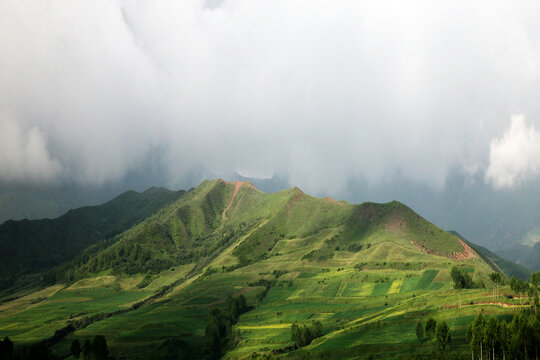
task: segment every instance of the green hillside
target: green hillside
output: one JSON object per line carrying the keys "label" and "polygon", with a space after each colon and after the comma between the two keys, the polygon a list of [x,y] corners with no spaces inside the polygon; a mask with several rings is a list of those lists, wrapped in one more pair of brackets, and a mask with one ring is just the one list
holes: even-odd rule
{"label": "green hillside", "polygon": [[164,206],[182,197],[185,191],[175,192],[160,188],[151,188],[141,193],[128,191],[101,205],[81,208],[69,211],[64,215],[54,219],[7,221],[0,226],[0,289],[14,284],[15,279],[20,275],[31,272],[37,272],[59,264],[76,256],[83,250],[100,240],[106,240],[130,228]]}
{"label": "green hillside", "polygon": [[[48,279],[55,284],[33,293],[15,293],[0,305],[0,337],[8,336],[20,346],[49,338],[47,343],[55,354],[67,357],[72,339],[83,341],[98,334],[106,336],[112,355],[129,359],[204,358],[219,355],[227,359],[279,358],[366,358],[370,355],[386,359],[399,358],[408,354],[428,354],[434,350],[432,342],[419,342],[414,332],[417,323],[430,317],[448,322],[453,332],[452,354],[468,353],[464,329],[478,311],[501,315],[512,313],[519,302],[507,299],[504,306],[492,299],[489,276],[495,269],[462,240],[430,223],[401,203],[351,205],[346,202],[314,198],[295,188],[272,194],[264,194],[248,182],[229,183],[216,180],[205,182],[126,231],[103,243],[92,246],[72,260],[50,271]],[[222,316],[211,309],[230,310],[228,295],[237,299],[242,295],[247,299],[248,308],[239,312],[227,326],[227,341],[210,350],[207,323]],[[291,326],[295,323],[308,325],[321,323],[321,337],[296,350],[291,341]],[[454,290],[450,276],[451,267],[457,267],[488,288]],[[52,337],[68,323],[67,336]]]}
{"label": "green hillside", "polygon": [[498,269],[510,277],[515,277],[522,280],[528,280],[530,277],[533,270],[525,266],[520,265],[509,260],[503,258],[492,252],[484,247],[474,244],[464,238],[458,233],[454,231],[448,231],[452,234],[458,237],[468,244],[472,248],[489,264],[495,269]]}

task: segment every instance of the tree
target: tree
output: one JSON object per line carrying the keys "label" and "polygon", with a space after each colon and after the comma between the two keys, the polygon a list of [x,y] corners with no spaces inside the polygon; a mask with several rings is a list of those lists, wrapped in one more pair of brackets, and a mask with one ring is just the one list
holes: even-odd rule
{"label": "tree", "polygon": [[72,341],[71,348],[70,350],[72,355],[77,359],[79,359],[81,353],[81,349],[80,342],[76,339]]}
{"label": "tree", "polygon": [[531,275],[530,283],[536,287],[538,287],[539,284],[540,286],[540,271],[536,271],[538,272],[533,272]]}
{"label": "tree", "polygon": [[299,325],[295,322],[291,327],[291,341],[293,341],[296,347],[300,347],[308,345],[316,338],[320,337],[322,334],[322,324],[318,321],[312,321],[312,324],[308,326],[303,325]]}
{"label": "tree", "polygon": [[491,280],[494,284],[494,298],[497,298],[498,294],[498,289],[499,285],[503,282],[503,279],[500,273],[496,272],[494,272],[489,275],[489,276]]}
{"label": "tree", "polygon": [[429,318],[426,323],[425,328],[425,333],[426,337],[430,340],[434,338],[437,323],[436,322],[433,318]]}
{"label": "tree", "polygon": [[505,321],[501,321],[498,328],[499,333],[498,336],[500,351],[502,354],[502,358],[505,359],[509,351],[510,346],[510,342],[511,336],[509,327],[507,322]]}
{"label": "tree", "polygon": [[487,321],[485,325],[483,343],[491,348],[492,359],[494,360],[496,349],[498,353],[499,337],[499,327],[498,320],[494,317],[490,317]]}
{"label": "tree", "polygon": [[472,324],[471,329],[470,344],[473,355],[478,354],[480,359],[483,359],[484,337],[484,332],[486,320],[483,314],[479,313]]}
{"label": "tree", "polygon": [[444,354],[451,341],[451,337],[450,330],[446,322],[442,321],[437,324],[435,334],[435,340],[442,354]]}
{"label": "tree", "polygon": [[92,346],[91,342],[87,339],[83,344],[81,351],[84,360],[88,360],[91,359],[93,352]]}
{"label": "tree", "polygon": [[13,358],[14,352],[14,347],[12,341],[6,336],[3,341],[1,339],[0,342],[0,359],[4,359],[8,360]]}
{"label": "tree", "polygon": [[423,328],[422,322],[418,322],[416,329],[416,335],[419,341],[421,342],[423,338],[424,333]]}
{"label": "tree", "polygon": [[93,355],[96,360],[106,360],[108,356],[108,349],[106,341],[103,335],[96,335],[92,343],[92,349]]}
{"label": "tree", "polygon": [[296,322],[292,324],[291,329],[291,340],[297,347],[301,340],[301,336],[299,327]]}
{"label": "tree", "polygon": [[451,277],[453,281],[454,287],[456,289],[467,289],[483,287],[483,283],[475,283],[469,274],[456,267],[451,268]]}

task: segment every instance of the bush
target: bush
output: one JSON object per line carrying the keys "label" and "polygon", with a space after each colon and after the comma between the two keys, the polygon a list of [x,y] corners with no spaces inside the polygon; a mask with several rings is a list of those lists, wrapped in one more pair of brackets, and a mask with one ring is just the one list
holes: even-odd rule
{"label": "bush", "polygon": [[308,345],[316,338],[322,336],[322,324],[318,321],[312,321],[311,325],[299,325],[295,322],[291,327],[291,340],[294,342],[295,346],[300,347]]}
{"label": "bush", "polygon": [[467,289],[480,288],[484,287],[481,281],[475,283],[470,275],[456,267],[451,268],[451,275],[454,285],[454,289]]}

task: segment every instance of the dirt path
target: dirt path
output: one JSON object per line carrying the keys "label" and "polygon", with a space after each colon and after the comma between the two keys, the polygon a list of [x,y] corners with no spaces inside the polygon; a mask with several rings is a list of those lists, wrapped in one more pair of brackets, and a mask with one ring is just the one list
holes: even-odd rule
{"label": "dirt path", "polygon": [[235,198],[238,192],[241,187],[245,182],[239,181],[235,181],[237,182],[233,182],[235,186],[233,194],[227,206],[224,210],[222,214],[222,215],[223,220],[226,216],[227,211],[229,210],[232,205]]}

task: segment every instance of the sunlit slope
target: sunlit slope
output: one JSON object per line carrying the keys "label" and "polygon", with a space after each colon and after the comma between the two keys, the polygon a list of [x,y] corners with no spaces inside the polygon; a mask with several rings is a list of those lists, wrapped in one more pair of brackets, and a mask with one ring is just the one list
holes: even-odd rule
{"label": "sunlit slope", "polygon": [[[459,299],[452,288],[449,273],[452,266],[460,266],[477,280],[485,281],[493,270],[482,258],[457,238],[433,225],[399,202],[353,205],[328,199],[314,198],[295,188],[273,194],[265,194],[246,182],[229,183],[217,180],[206,182],[136,226],[118,236],[114,243],[62,268],[59,272],[78,274],[81,280],[68,281],[69,288],[50,288],[49,293],[28,299],[18,304],[16,312],[0,312],[0,336],[12,335],[10,331],[17,329],[15,340],[25,342],[48,336],[71,316],[79,318],[103,311],[116,311],[119,307],[127,309],[136,301],[155,296],[141,307],[100,320],[74,332],[52,349],[59,354],[68,354],[70,340],[90,338],[97,334],[106,335],[113,355],[129,358],[190,358],[203,347],[206,318],[211,308],[223,304],[227,296],[243,294],[254,308],[242,316],[236,328],[241,334],[241,341],[227,354],[227,358],[244,358],[271,353],[290,346],[290,326],[294,321],[307,322],[317,319],[323,323],[325,336],[305,349],[294,352],[289,356],[307,356],[308,348],[319,354],[336,354],[348,347],[352,358],[360,345],[371,344],[375,348],[402,341],[413,347],[415,321],[431,315],[462,321],[473,313],[470,309],[458,314],[454,309]],[[463,292],[463,301],[487,302],[489,291],[472,290]],[[403,338],[387,339],[380,333],[387,325],[397,334],[404,333]],[[109,295],[106,305],[93,295],[101,291]],[[76,302],[86,300],[84,311],[77,312]],[[21,319],[32,325],[38,332],[22,326]],[[50,314],[57,305],[59,310],[52,319],[42,314]],[[83,290],[80,285],[91,284]]]}
{"label": "sunlit slope", "polygon": [[223,264],[245,266],[274,256],[289,255],[298,260],[305,259],[321,262],[337,259],[345,253],[360,254],[363,261],[406,261],[409,256],[435,255],[460,260],[476,257],[474,251],[456,237],[431,224],[404,205],[397,202],[382,204],[367,203],[360,205],[352,205],[327,198],[320,199],[304,194],[300,189],[296,188],[273,194],[262,193],[248,182],[227,183],[217,180],[205,182],[173,204],[121,235],[113,245],[95,254],[81,266],[80,272],[89,274],[109,269],[124,273],[136,273],[151,270],[160,272],[174,265],[196,262],[215,256],[215,252],[234,242],[235,246]]}

